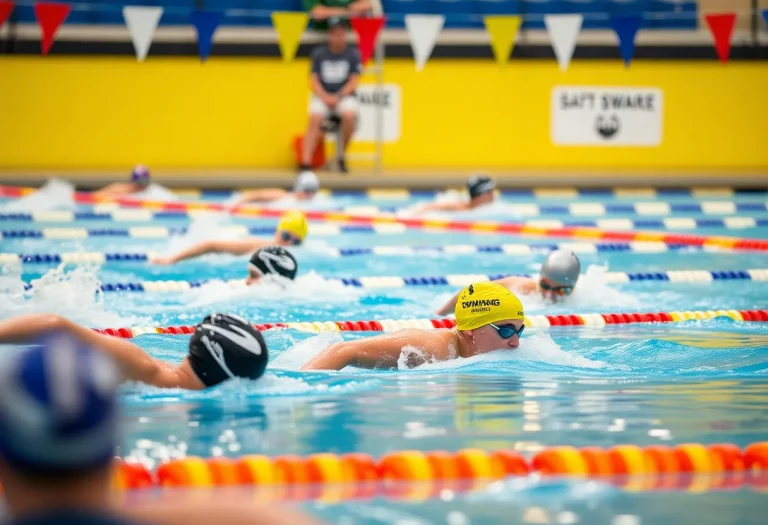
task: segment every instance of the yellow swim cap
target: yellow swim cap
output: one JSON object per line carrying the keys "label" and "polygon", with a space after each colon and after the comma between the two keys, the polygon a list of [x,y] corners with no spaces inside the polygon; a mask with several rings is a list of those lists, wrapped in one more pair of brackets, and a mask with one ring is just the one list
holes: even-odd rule
{"label": "yellow swim cap", "polygon": [[461,291],[455,309],[455,316],[458,330],[472,330],[499,321],[508,319],[519,320],[524,319],[524,309],[519,299],[508,289],[498,284],[490,282],[483,282],[470,285]]}
{"label": "yellow swim cap", "polygon": [[279,221],[277,228],[278,231],[286,231],[294,235],[303,241],[307,235],[308,229],[308,223],[304,214],[299,211],[291,211],[284,214]]}

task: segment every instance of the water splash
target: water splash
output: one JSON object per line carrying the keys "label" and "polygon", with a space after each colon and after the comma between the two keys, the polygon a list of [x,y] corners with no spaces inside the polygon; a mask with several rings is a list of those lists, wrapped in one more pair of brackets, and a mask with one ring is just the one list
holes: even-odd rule
{"label": "water splash", "polygon": [[154,183],[150,183],[145,189],[130,196],[135,199],[152,200],[170,202],[175,202],[180,200],[178,195],[164,186]]}
{"label": "water splash", "polygon": [[310,360],[331,344],[338,343],[343,341],[341,334],[333,332],[323,333],[305,340],[295,345],[288,350],[284,351],[268,364],[271,369],[294,370],[298,370]]}
{"label": "water splash", "polygon": [[125,318],[106,311],[104,304],[104,295],[101,291],[101,283],[97,274],[97,269],[86,266],[79,266],[67,272],[64,264],[50,270],[40,278],[32,281],[30,289],[25,291],[20,271],[10,268],[9,273],[0,280],[0,291],[5,299],[0,304],[0,317],[4,318],[31,313],[48,313],[57,314],[77,323],[95,327],[118,326],[128,326],[141,323],[150,323],[151,319],[134,317]]}
{"label": "water splash", "polygon": [[28,212],[73,209],[75,204],[74,200],[75,188],[71,183],[58,179],[54,178],[49,180],[38,190],[31,194],[8,203],[1,209],[6,212]]}
{"label": "water splash", "polygon": [[[189,224],[187,230],[184,234],[172,236],[169,240],[168,247],[165,253],[172,254],[196,244],[213,239],[222,240],[228,240],[238,238],[240,236],[230,233],[221,227],[231,224],[231,220],[228,214],[224,213],[212,213],[195,217]],[[212,258],[232,258],[228,255],[211,255]]]}
{"label": "water splash", "polygon": [[200,287],[187,292],[187,299],[192,307],[198,307],[230,301],[249,301],[258,300],[266,305],[273,304],[278,296],[281,302],[295,302],[319,304],[339,304],[358,300],[364,291],[340,285],[338,281],[326,279],[313,271],[299,276],[293,281],[276,276],[267,276],[259,282],[250,286],[245,285],[244,280],[226,281],[217,280],[206,283]]}

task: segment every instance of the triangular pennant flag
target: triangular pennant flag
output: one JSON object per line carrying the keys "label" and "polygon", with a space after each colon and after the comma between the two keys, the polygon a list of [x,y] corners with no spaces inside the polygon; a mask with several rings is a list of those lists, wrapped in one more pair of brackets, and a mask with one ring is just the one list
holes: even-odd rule
{"label": "triangular pennant flag", "polygon": [[768,24],[768,9],[764,9],[762,13],[765,20],[766,24]]}
{"label": "triangular pennant flag", "polygon": [[206,11],[194,11],[191,15],[191,20],[198,34],[198,44],[200,57],[203,62],[209,57],[212,49],[213,39],[214,34],[221,20],[221,14],[216,12]]}
{"label": "triangular pennant flag", "polygon": [[490,38],[492,48],[496,59],[499,64],[503,65],[509,60],[521,22],[521,16],[494,15],[484,17],[485,26]]}
{"label": "triangular pennant flag", "polygon": [[367,18],[351,18],[351,24],[358,37],[358,47],[360,52],[362,64],[365,64],[373,57],[376,41],[379,34],[384,25],[385,21],[384,17],[371,17]]}
{"label": "triangular pennant flag", "polygon": [[0,3],[0,29],[9,17],[13,9],[14,5],[12,1],[1,0]]}
{"label": "triangular pennant flag", "polygon": [[620,53],[627,67],[630,65],[634,55],[636,36],[641,24],[642,20],[640,16],[611,16],[611,25],[619,40],[619,47]]}
{"label": "triangular pennant flag", "polygon": [[34,6],[34,11],[42,32],[41,49],[43,55],[48,55],[54,41],[56,32],[60,26],[67,18],[71,10],[71,5],[55,2],[37,2]]}
{"label": "triangular pennant flag", "polygon": [[279,47],[284,61],[289,63],[294,59],[300,43],[302,35],[306,28],[309,18],[307,14],[302,12],[280,12],[276,11],[272,13],[272,22],[276,32]]}
{"label": "triangular pennant flag", "polygon": [[157,7],[127,6],[123,8],[123,16],[125,20],[133,42],[138,61],[144,61],[150,48],[154,34],[163,13],[163,7]]}
{"label": "triangular pennant flag", "polygon": [[573,14],[569,15],[545,15],[545,24],[551,40],[552,46],[561,70],[565,72],[568,68],[573,55],[583,22],[583,16],[580,14]]}
{"label": "triangular pennant flag", "polygon": [[443,27],[445,21],[445,17],[441,15],[426,15],[410,14],[405,16],[405,23],[416,65],[416,70],[421,71],[425,65],[433,50],[438,37]]}
{"label": "triangular pennant flag", "polygon": [[736,19],[736,13],[724,13],[720,14],[709,14],[704,16],[712,34],[717,54],[721,62],[726,63],[729,58],[731,47],[731,42]]}

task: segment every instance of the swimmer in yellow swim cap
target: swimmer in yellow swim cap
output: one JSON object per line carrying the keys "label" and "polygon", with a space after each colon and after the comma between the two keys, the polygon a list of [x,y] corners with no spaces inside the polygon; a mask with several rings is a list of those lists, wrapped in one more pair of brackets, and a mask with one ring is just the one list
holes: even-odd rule
{"label": "swimmer in yellow swim cap", "polygon": [[[423,330],[419,329],[409,329],[393,333],[356,340],[332,344],[303,366],[301,370],[313,370],[322,369],[339,370],[349,365],[368,368],[382,367],[387,368],[396,367],[402,355],[409,367],[436,360],[438,361],[470,357],[499,349],[517,349],[524,329],[524,309],[518,298],[506,288],[494,283],[485,282],[471,285],[462,290],[455,308],[457,326],[452,329]],[[401,352],[406,347],[417,349],[421,352]]]}
{"label": "swimmer in yellow swim cap", "polygon": [[212,253],[226,253],[234,255],[246,255],[270,245],[287,246],[298,246],[303,242],[308,233],[308,223],[304,214],[299,211],[289,211],[282,216],[279,222],[273,239],[251,238],[239,240],[212,240],[201,242],[186,249],[173,256],[165,257],[152,257],[149,262],[161,265],[171,265],[181,261]]}

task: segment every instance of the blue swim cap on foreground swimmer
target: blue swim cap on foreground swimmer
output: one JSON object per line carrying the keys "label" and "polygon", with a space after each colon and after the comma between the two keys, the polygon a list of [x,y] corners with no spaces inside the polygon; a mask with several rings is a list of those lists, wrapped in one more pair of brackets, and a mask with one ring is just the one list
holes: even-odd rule
{"label": "blue swim cap on foreground swimmer", "polygon": [[107,357],[94,351],[79,341],[65,334],[51,333],[41,340],[41,346],[25,351],[4,363],[0,370],[0,456],[10,465],[26,470],[65,471],[94,468],[107,465],[112,459],[117,435],[116,393],[121,377],[114,363]]}
{"label": "blue swim cap on foreground swimmer", "polygon": [[483,282],[470,285],[460,292],[455,308],[455,317],[458,331],[470,331],[486,326],[492,326],[499,334],[502,339],[508,339],[516,335],[522,335],[524,324],[518,330],[510,325],[496,326],[497,322],[507,320],[524,320],[524,309],[519,299],[507,288],[498,284],[490,282]]}
{"label": "blue swim cap on foreground swimmer", "polygon": [[268,349],[262,334],[247,321],[235,315],[223,314],[210,314],[196,328],[189,342],[189,354],[187,359],[196,376],[208,387],[214,386],[227,380],[236,378],[257,379],[263,375],[268,362]]}

